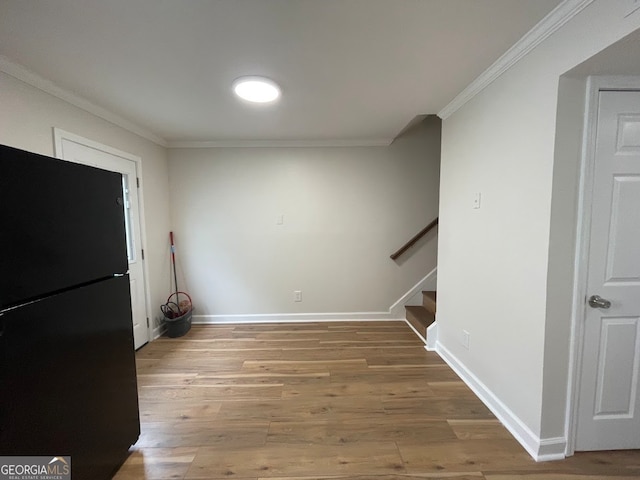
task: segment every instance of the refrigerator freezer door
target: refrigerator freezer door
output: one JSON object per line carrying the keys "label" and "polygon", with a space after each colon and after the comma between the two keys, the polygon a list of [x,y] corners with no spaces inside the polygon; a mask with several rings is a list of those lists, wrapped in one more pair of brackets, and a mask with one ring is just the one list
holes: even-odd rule
{"label": "refrigerator freezer door", "polygon": [[0,232],[0,310],[55,292],[127,271],[122,179],[119,174],[47,157],[0,145],[0,217],[3,223]]}
{"label": "refrigerator freezer door", "polygon": [[128,448],[137,441],[140,431],[128,277],[124,275],[82,287],[4,312],[0,318],[2,333],[0,339],[0,454],[5,455],[71,455],[72,476],[75,480],[90,479],[107,479],[126,457]]}

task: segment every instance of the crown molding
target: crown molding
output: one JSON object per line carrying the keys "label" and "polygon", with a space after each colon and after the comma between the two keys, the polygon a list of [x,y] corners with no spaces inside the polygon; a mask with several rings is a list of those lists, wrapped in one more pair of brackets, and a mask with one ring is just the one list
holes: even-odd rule
{"label": "crown molding", "polygon": [[5,56],[0,55],[0,71],[25,83],[42,91],[58,98],[83,110],[163,147],[167,147],[167,142],[161,137],[121,116],[109,111],[74,93],[63,88],[18,64],[12,61]]}
{"label": "crown molding", "polygon": [[372,139],[340,139],[318,140],[249,140],[227,141],[223,140],[219,141],[171,141],[167,143],[168,148],[274,148],[297,148],[320,147],[372,147],[389,146],[394,139],[380,138]]}
{"label": "crown molding", "polygon": [[595,0],[564,0],[487,69],[479,76],[437,114],[443,120],[449,117],[493,82],[546,39],[592,3]]}

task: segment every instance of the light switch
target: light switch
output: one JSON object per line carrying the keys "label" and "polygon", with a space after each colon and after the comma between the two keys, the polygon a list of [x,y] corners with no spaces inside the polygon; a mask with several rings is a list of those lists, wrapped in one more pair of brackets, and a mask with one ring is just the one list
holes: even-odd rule
{"label": "light switch", "polygon": [[285,215],[281,214],[277,216],[277,220],[276,224],[279,225],[283,225],[284,221],[284,216]]}
{"label": "light switch", "polygon": [[481,194],[482,193],[478,192],[474,194],[473,205],[473,209],[480,209],[481,203]]}

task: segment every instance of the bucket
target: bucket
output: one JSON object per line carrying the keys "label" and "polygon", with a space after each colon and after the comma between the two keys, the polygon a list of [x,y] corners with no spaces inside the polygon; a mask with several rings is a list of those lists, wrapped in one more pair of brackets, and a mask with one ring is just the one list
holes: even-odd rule
{"label": "bucket", "polygon": [[180,316],[173,318],[165,318],[165,322],[167,329],[167,336],[173,338],[180,337],[188,333],[191,327],[192,319],[192,314],[193,310],[189,309],[186,313]]}

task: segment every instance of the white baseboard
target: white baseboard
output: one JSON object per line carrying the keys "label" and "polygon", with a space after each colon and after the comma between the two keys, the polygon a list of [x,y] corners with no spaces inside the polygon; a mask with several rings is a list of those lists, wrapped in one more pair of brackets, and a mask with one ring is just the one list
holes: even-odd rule
{"label": "white baseboard", "polygon": [[538,453],[537,457],[533,457],[538,461],[548,461],[563,460],[566,456],[567,439],[564,437],[555,437],[549,438],[540,439]]}
{"label": "white baseboard", "polygon": [[192,324],[218,324],[257,323],[294,323],[338,321],[401,321],[404,319],[392,318],[389,312],[349,312],[347,313],[324,313],[272,314],[248,314],[226,315],[193,315]]}
{"label": "white baseboard", "polygon": [[428,351],[436,351],[437,347],[438,331],[438,325],[436,321],[430,325],[427,329],[427,335],[425,349]]}
{"label": "white baseboard", "polygon": [[435,268],[408,291],[385,312],[336,312],[314,313],[286,313],[264,314],[194,315],[191,323],[198,324],[250,323],[272,323],[332,321],[373,321],[396,320],[404,321],[406,316],[404,306],[409,305],[413,296],[420,295],[423,290],[435,290],[437,274],[437,268]]}
{"label": "white baseboard", "polygon": [[426,344],[427,342],[427,341],[421,333],[411,325],[408,320],[405,319],[404,321],[409,327],[420,339],[420,340]]}
{"label": "white baseboard", "polygon": [[542,461],[559,460],[565,458],[565,452],[567,440],[563,437],[541,439],[485,385],[470,371],[445,347],[441,343],[436,342],[436,351],[455,372],[479,398],[494,414],[515,438],[536,461]]}
{"label": "white baseboard", "polygon": [[162,324],[152,329],[151,333],[152,339],[151,337],[151,341],[155,340],[164,334],[166,330],[166,326]]}

